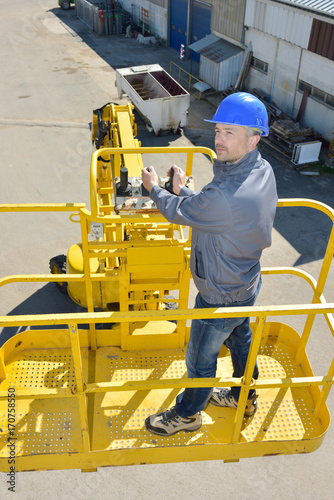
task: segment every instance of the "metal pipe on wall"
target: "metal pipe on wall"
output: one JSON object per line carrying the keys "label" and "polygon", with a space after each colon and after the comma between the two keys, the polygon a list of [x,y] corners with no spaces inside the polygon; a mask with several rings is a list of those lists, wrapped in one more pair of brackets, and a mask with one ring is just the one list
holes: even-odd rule
{"label": "metal pipe on wall", "polygon": [[274,88],[275,77],[277,62],[278,55],[279,43],[280,39],[278,38],[277,37],[276,49],[274,65],[272,81],[270,96],[269,101],[271,105],[272,101],[272,100]]}

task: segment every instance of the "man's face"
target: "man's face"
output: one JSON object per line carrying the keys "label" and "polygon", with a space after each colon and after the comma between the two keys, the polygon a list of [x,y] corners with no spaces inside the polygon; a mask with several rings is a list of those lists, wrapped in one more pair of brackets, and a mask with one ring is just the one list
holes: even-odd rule
{"label": "man's face", "polygon": [[248,128],[243,126],[230,125],[217,123],[215,126],[215,147],[218,160],[230,163],[235,163],[242,159],[246,154],[255,149],[261,137],[257,135],[250,135],[250,132]]}

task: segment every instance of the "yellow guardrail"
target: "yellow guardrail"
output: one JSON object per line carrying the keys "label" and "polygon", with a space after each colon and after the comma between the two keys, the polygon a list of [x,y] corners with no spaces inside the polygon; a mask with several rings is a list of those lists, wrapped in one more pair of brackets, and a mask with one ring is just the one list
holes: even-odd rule
{"label": "yellow guardrail", "polygon": [[208,156],[212,161],[216,156],[215,152],[209,148],[196,146],[190,147],[147,147],[125,148],[111,148],[107,147],[97,150],[93,153],[91,158],[90,179],[90,193],[91,215],[94,217],[99,214],[99,201],[97,181],[98,175],[98,160],[100,156],[113,158],[113,163],[114,177],[119,176],[121,167],[123,166],[123,160],[124,155],[162,154],[166,155],[173,154],[186,154],[186,175],[190,176],[192,172],[192,167],[195,154],[203,154]]}
{"label": "yellow guardrail", "polygon": [[[169,70],[170,75],[174,77],[180,84],[184,88],[197,99],[201,100],[201,95],[204,82],[200,80],[188,72],[172,61],[170,63],[170,72]],[[199,89],[194,86],[197,82]]]}
{"label": "yellow guardrail", "polygon": [[[121,465],[136,463],[222,458],[227,461],[249,456],[258,456],[275,453],[296,453],[315,450],[320,445],[329,426],[330,419],[326,402],[334,378],[334,359],[324,375],[314,376],[306,354],[306,348],[316,315],[324,315],[332,336],[334,336],[334,303],[326,303],[323,293],[334,252],[334,231],[332,226],[324,259],[317,279],[300,269],[288,267],[267,267],[262,270],[262,275],[287,274],[298,276],[308,284],[313,292],[311,303],[294,305],[254,306],[250,308],[184,309],[169,311],[128,311],[95,313],[92,309],[86,313],[15,316],[0,316],[0,327],[30,327],[10,339],[0,348],[0,403],[4,409],[9,388],[14,388],[16,401],[22,415],[32,418],[49,405],[52,413],[54,399],[62,398],[64,409],[74,415],[79,434],[71,427],[74,437],[69,440],[66,453],[61,452],[58,445],[50,448],[50,453],[36,453],[29,447],[24,429],[25,417],[16,421],[19,441],[23,443],[18,453],[19,469],[70,468],[94,469],[98,465]],[[208,379],[188,379],[183,376],[173,376],[174,364],[183,363],[184,347],[169,333],[159,334],[151,346],[150,335],[138,328],[136,345],[143,346],[136,352],[122,352],[120,328],[122,324],[145,324],[168,321],[189,321],[199,318],[245,317],[252,317],[253,338],[243,379],[233,379],[224,375]],[[212,407],[208,410],[202,434],[189,440],[181,437],[180,445],[175,448],[170,441],[160,438],[152,439],[143,426],[143,412],[152,412],[152,400],[158,407],[168,403],[182,387],[241,386],[241,392],[237,412],[227,414],[224,429],[218,425],[220,417]],[[88,211],[83,204],[0,205],[0,212],[68,211],[76,214],[81,224],[83,242],[88,238],[87,227],[91,220],[115,223],[119,216],[101,217]],[[13,282],[85,281],[88,299],[93,280],[109,279],[107,275],[85,273],[78,275],[17,275],[1,278],[0,287]],[[54,355],[43,363],[54,368],[46,370],[43,381],[28,386],[16,380],[16,374],[32,368],[35,378],[39,372],[36,368],[39,359],[47,354],[48,350]],[[297,199],[285,199],[278,202],[278,207],[307,207],[321,211],[334,222],[334,209],[313,200]],[[259,404],[263,401],[263,410],[258,410],[253,421],[245,424],[244,413],[249,387],[255,388],[260,393]],[[301,336],[286,324],[272,322],[267,319],[295,315],[307,316]],[[279,427],[290,412],[297,428],[287,437],[280,434]],[[272,363],[268,374],[255,381],[251,378],[257,358],[262,364],[261,369],[266,375],[266,364]],[[142,361],[153,356],[167,357],[167,368],[162,367],[161,376],[153,376],[163,361]],[[70,366],[62,371],[59,366],[68,365],[63,361],[70,354]],[[1,470],[9,469],[6,460],[0,458]],[[275,351],[286,350],[287,363]],[[84,259],[89,262],[88,248],[83,245]],[[106,428],[112,433],[111,441],[105,439]],[[56,372],[60,375],[50,380],[49,371]],[[132,374],[124,379],[119,375],[128,371]],[[30,410],[34,400],[39,410]],[[135,216],[134,220],[145,220],[145,216]],[[182,361],[172,361],[174,355]],[[96,324],[102,324],[104,328],[96,328]],[[110,376],[110,362],[114,370]],[[78,328],[84,324],[90,329]],[[133,424],[133,415],[139,418]],[[116,424],[121,418],[121,428]],[[111,422],[116,425],[110,431]]]}
{"label": "yellow guardrail", "polygon": [[[334,379],[334,362],[325,376],[300,376],[263,379],[251,380],[256,357],[265,331],[265,323],[268,316],[284,316],[296,314],[326,314],[334,312],[334,303],[324,305],[320,304],[291,306],[263,307],[224,309],[187,310],[158,312],[97,313],[68,315],[69,314],[13,317],[0,317],[0,326],[44,326],[68,325],[68,346],[63,339],[62,349],[70,348],[72,358],[74,377],[71,386],[58,388],[40,387],[30,388],[15,386],[16,404],[18,408],[26,401],[42,400],[44,409],[48,405],[47,401],[62,398],[64,409],[69,405],[65,401],[77,400],[78,408],[78,416],[75,422],[81,432],[81,443],[78,454],[69,453],[64,456],[54,449],[55,456],[29,456],[29,464],[22,460],[21,470],[30,469],[32,463],[34,468],[93,468],[96,463],[96,452],[99,451],[99,465],[123,465],[129,463],[134,463],[188,460],[179,449],[173,459],[166,459],[163,452],[164,447],[168,445],[160,437],[156,449],[152,450],[148,434],[144,438],[148,439],[151,453],[149,460],[142,448],[135,447],[136,454],[131,456],[130,462],[125,448],[122,458],[115,452],[115,463],[107,449],[93,447],[91,438],[93,421],[89,410],[87,398],[93,395],[103,397],[107,395],[141,393],[177,390],[187,387],[222,387],[241,386],[241,391],[238,408],[229,430],[226,444],[229,448],[229,454],[221,450],[220,458],[227,460],[243,457],[272,453],[302,452],[312,451],[319,446],[329,425],[329,417],[326,412],[326,400]],[[242,317],[246,315],[256,318],[249,358],[243,379],[220,378],[200,379],[175,378],[120,381],[89,381],[84,373],[82,353],[89,345],[78,325],[84,323],[111,322],[116,323],[226,317]],[[321,421],[322,425],[313,436],[311,440],[305,440],[300,448],[300,439],[288,450],[287,445],[288,439],[276,441],[276,448],[273,442],[263,443],[262,450],[246,450],[237,447],[243,440],[242,432],[245,426],[243,415],[249,388],[256,388],[257,392],[272,390],[284,391],[313,389],[322,386],[322,390],[317,393],[312,418]],[[45,346],[37,337],[45,336],[45,332],[21,333],[9,341],[3,349],[3,358],[15,352],[14,345],[22,343],[24,349],[28,345],[38,356]],[[0,399],[5,403],[8,397],[8,385],[5,378],[8,371],[5,360],[1,362],[0,373],[3,381]],[[192,446],[193,460],[209,459],[202,447]],[[52,332],[47,338],[47,344],[53,353],[61,351],[57,345],[57,330],[55,336],[55,345],[52,345]],[[80,454],[92,453],[91,460],[80,458]],[[219,458],[217,451],[211,450],[212,458]],[[100,348],[105,348],[106,343],[100,342]],[[313,423],[308,421],[307,425],[311,428]],[[213,445],[217,446],[216,436]],[[6,468],[6,462],[2,467]]]}

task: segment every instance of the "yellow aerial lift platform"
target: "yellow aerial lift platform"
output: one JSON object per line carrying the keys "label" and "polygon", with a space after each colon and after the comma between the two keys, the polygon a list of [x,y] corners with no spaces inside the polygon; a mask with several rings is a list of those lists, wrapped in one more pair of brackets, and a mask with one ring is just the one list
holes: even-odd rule
{"label": "yellow aerial lift platform", "polygon": [[[144,464],[219,459],[232,462],[247,457],[312,452],[320,446],[330,425],[330,417],[326,402],[333,381],[334,359],[321,375],[314,376],[306,351],[316,314],[325,317],[330,333],[334,336],[334,303],[326,303],[323,293],[334,250],[334,233],[332,229],[323,263],[317,280],[299,268],[263,268],[262,275],[294,275],[305,281],[314,293],[310,304],[212,309],[188,309],[190,242],[182,227],[168,223],[150,202],[139,181],[143,155],[185,153],[189,183],[194,154],[205,154],[214,159],[214,152],[206,148],[142,148],[134,138],[136,131],[131,109],[109,105],[95,113],[93,121],[93,139],[98,147],[91,157],[91,211],[83,204],[0,205],[0,213],[32,211],[69,212],[72,223],[80,223],[82,241],[69,249],[64,268],[51,259],[53,274],[15,275],[0,279],[0,287],[15,282],[57,282],[78,303],[88,308],[85,313],[12,316],[0,316],[0,327],[14,326],[27,328],[9,340],[0,348],[0,471],[18,471],[79,468],[90,472],[102,466]],[[184,358],[192,318],[252,317],[253,339],[243,379],[231,378],[232,368],[229,353],[223,348],[219,356],[217,377],[213,379],[187,379]],[[153,436],[144,427],[146,416],[169,407],[184,387],[241,386],[241,392],[237,410],[208,405],[203,414],[203,425],[198,431],[166,437]],[[306,207],[324,212],[334,224],[334,209],[312,200],[287,199],[278,201],[279,207]],[[258,395],[258,411],[251,417],[243,417],[249,387],[255,387]],[[278,319],[301,314],[307,319],[302,334]],[[254,382],[252,375],[257,357],[261,377]],[[176,304],[178,309],[169,309],[165,304]],[[168,178],[160,181],[168,188]]]}

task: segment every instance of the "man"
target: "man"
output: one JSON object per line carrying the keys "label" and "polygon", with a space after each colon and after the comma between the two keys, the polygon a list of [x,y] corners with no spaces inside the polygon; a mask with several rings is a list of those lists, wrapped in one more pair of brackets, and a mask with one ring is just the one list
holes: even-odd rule
{"label": "man", "polygon": [[[225,98],[218,108],[212,120],[205,120],[215,124],[215,147],[217,155],[213,165],[214,179],[197,194],[185,187],[185,172],[174,164],[173,194],[158,186],[158,177],[153,167],[142,170],[143,183],[162,214],[171,222],[192,227],[191,273],[198,291],[194,308],[253,306],[261,285],[260,260],[262,250],[271,245],[271,235],[277,200],[276,184],[272,169],[268,162],[262,158],[257,148],[261,135],[268,135],[268,115],[262,102],[253,95],[246,93],[235,93]],[[218,355],[223,344],[230,350],[233,367],[233,377],[243,377],[252,336],[249,318],[196,319],[192,322],[190,338],[186,353],[186,364],[189,378],[215,377]],[[159,435],[172,435],[179,431],[194,431],[201,427],[201,412],[208,402],[218,406],[236,408],[240,392],[240,387],[226,388],[187,388],[177,397],[175,406],[169,410],[147,417],[145,424],[148,430]],[[245,413],[248,417],[255,412],[257,405],[255,390],[250,390]],[[253,377],[258,379],[258,369],[256,364]]]}

